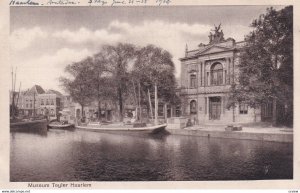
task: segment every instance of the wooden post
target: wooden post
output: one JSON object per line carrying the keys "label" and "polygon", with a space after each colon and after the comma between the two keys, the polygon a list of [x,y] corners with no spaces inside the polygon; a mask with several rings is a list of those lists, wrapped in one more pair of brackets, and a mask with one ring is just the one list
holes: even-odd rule
{"label": "wooden post", "polygon": [[233,108],[233,122],[235,122],[235,102],[232,108]]}
{"label": "wooden post", "polygon": [[273,98],[273,99],[272,103],[273,101],[272,108],[272,125],[275,126],[277,125],[277,103],[276,98]]}

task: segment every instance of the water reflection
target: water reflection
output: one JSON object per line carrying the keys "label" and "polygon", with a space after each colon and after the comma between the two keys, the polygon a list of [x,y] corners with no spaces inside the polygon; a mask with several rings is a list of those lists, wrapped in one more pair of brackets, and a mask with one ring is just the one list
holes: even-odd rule
{"label": "water reflection", "polygon": [[77,130],[73,131],[55,130],[49,130],[46,136],[29,133],[11,133],[11,181],[117,181],[158,180],[162,181],[167,180],[238,180],[261,179],[291,179],[293,175],[293,148],[292,144],[239,140],[185,136],[163,135],[154,137],[144,136],[130,136],[91,132]]}

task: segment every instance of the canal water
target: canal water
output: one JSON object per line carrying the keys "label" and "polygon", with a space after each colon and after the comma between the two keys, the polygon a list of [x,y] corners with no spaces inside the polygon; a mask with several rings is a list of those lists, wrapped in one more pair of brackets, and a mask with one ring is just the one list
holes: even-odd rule
{"label": "canal water", "polygon": [[45,131],[28,133],[10,132],[10,181],[36,182],[41,181],[166,181],[187,180],[191,181],[214,180],[247,180],[270,179],[293,179],[293,145],[289,143],[282,143],[242,140],[170,135],[146,136],[134,136],[110,134],[76,130],[75,131],[51,130]]}

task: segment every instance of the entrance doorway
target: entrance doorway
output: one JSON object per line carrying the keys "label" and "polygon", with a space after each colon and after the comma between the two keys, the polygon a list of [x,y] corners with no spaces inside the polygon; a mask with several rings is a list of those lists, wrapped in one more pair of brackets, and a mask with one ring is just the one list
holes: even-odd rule
{"label": "entrance doorway", "polygon": [[81,109],[77,109],[76,112],[76,117],[77,119],[81,117],[80,110]]}
{"label": "entrance doorway", "polygon": [[209,119],[212,120],[220,120],[221,110],[221,98],[219,97],[210,97],[209,100]]}

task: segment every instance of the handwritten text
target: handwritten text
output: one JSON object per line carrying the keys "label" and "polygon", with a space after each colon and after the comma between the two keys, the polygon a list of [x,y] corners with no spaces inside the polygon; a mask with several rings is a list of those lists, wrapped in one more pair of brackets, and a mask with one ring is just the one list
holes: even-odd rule
{"label": "handwritten text", "polygon": [[39,5],[39,3],[37,2],[35,2],[31,0],[22,0],[24,1],[20,0],[11,0],[9,4],[10,5]]}

